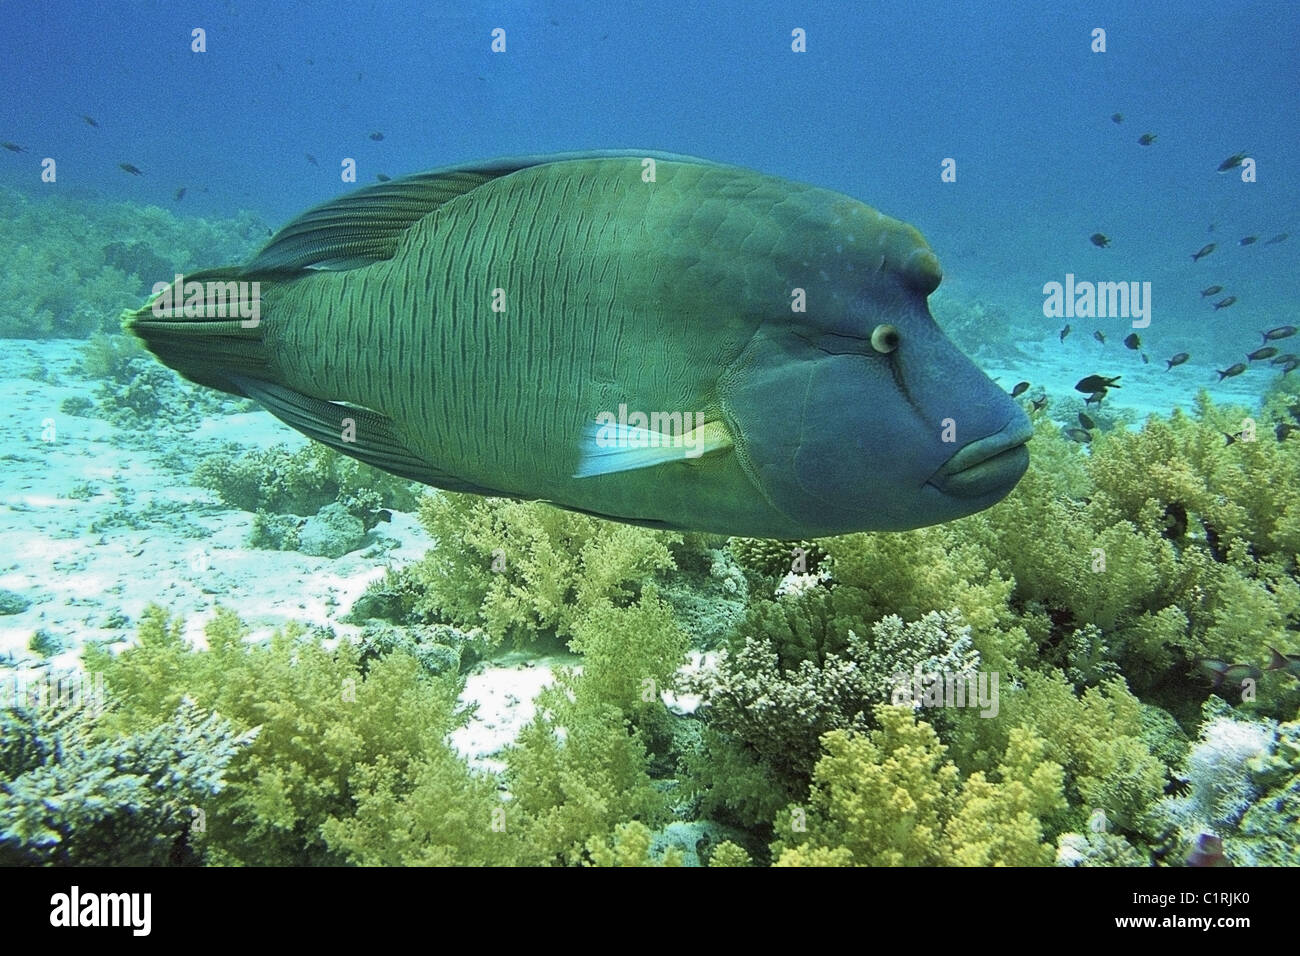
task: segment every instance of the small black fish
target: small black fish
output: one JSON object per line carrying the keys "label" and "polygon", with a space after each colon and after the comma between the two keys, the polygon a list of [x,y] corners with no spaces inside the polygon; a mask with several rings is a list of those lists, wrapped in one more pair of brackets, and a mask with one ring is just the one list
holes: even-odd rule
{"label": "small black fish", "polygon": [[1201,297],[1207,297],[1215,295],[1223,291],[1223,287],[1220,285],[1213,285],[1201,291]]}
{"label": "small black fish", "polygon": [[1100,343],[1104,345],[1106,342],[1106,338],[1103,332],[1099,330],[1095,330],[1093,334],[1093,338]]}
{"label": "small black fish", "polygon": [[1270,346],[1259,348],[1247,354],[1248,361],[1259,361],[1265,359],[1269,359],[1279,354],[1279,350],[1275,347]]}
{"label": "small black fish", "polygon": [[1241,436],[1240,433],[1234,434],[1223,432],[1222,434],[1225,439],[1225,445],[1230,446],[1237,442]]}
{"label": "small black fish", "polygon": [[1211,678],[1214,689],[1218,689],[1225,681],[1238,687],[1247,679],[1258,681],[1262,675],[1261,669],[1252,665],[1244,664],[1233,664],[1217,659],[1200,659],[1199,664],[1203,672]]}
{"label": "small black fish", "polygon": [[1289,237],[1289,233],[1284,232],[1276,235],[1263,243],[1267,245],[1277,244],[1284,241]]}
{"label": "small black fish", "polygon": [[306,159],[311,165],[315,166],[319,166],[319,165],[315,157],[309,153],[305,154]]}
{"label": "small black fish", "polygon": [[373,141],[382,141],[384,138],[384,133],[376,131],[369,134],[369,138]]}
{"label": "small black fish", "polygon": [[1093,245],[1100,248],[1104,248],[1110,245],[1110,239],[1106,235],[1099,233],[1095,233],[1089,238]]}
{"label": "small black fish", "polygon": [[1286,325],[1271,329],[1262,332],[1263,341],[1278,340],[1286,338],[1295,335],[1298,330],[1296,326],[1292,325]]}
{"label": "small black fish", "polygon": [[1123,343],[1129,350],[1138,350],[1141,346],[1141,342],[1139,336],[1135,333],[1131,333],[1123,339]]}
{"label": "small black fish", "polygon": [[1031,406],[1034,412],[1041,411],[1041,410],[1046,407],[1048,400],[1046,396],[1035,399],[1031,399]]}
{"label": "small black fish", "polygon": [[1271,660],[1266,670],[1283,670],[1300,681],[1300,655],[1283,655],[1270,645]]}
{"label": "small black fish", "polygon": [[1189,353],[1185,352],[1180,352],[1171,357],[1171,359],[1167,360],[1167,371],[1173,367],[1186,363],[1190,357]]}
{"label": "small black fish", "polygon": [[1092,438],[1090,433],[1080,428],[1072,427],[1064,428],[1064,434],[1073,440],[1080,443],[1087,444],[1091,442]]}
{"label": "small black fish", "polygon": [[1093,393],[1113,387],[1117,388],[1122,387],[1117,384],[1122,376],[1108,377],[1096,374],[1081,379],[1074,388],[1081,393]]}
{"label": "small black fish", "polygon": [[1111,117],[1112,121],[1117,124],[1122,123],[1124,118],[1122,113],[1114,113]]}
{"label": "small black fish", "polygon": [[1096,428],[1095,422],[1085,412],[1080,412],[1078,415],[1078,421],[1083,428],[1091,430]]}
{"label": "small black fish", "polygon": [[1193,261],[1198,261],[1199,259],[1209,255],[1217,248],[1217,244],[1213,243],[1204,245],[1197,253],[1192,255]]}
{"label": "small black fish", "polygon": [[1218,173],[1226,172],[1241,165],[1248,155],[1244,153],[1239,153],[1231,156],[1224,160],[1218,167]]}
{"label": "small black fish", "polygon": [[1258,237],[1253,235],[1241,238],[1239,241],[1239,245],[1246,246],[1253,244],[1258,241]]}
{"label": "small black fish", "polygon": [[119,168],[128,173],[137,176],[143,175],[143,171],[132,164],[128,163],[118,163]]}
{"label": "small black fish", "polygon": [[1141,355],[1141,359],[1144,364],[1149,364],[1150,360],[1148,355],[1144,351]]}
{"label": "small black fish", "polygon": [[174,201],[178,202],[182,200],[186,194],[187,190],[186,187],[181,187],[175,192],[174,197]]}
{"label": "small black fish", "polygon": [[1060,330],[1059,337],[1060,342],[1063,342],[1069,334],[1071,330],[1071,326],[1067,324]]}
{"label": "small black fish", "polygon": [[1233,296],[1229,296],[1214,304],[1215,311],[1229,307],[1237,301],[1237,297]]}
{"label": "small black fish", "polygon": [[97,129],[100,125],[90,116],[86,114],[81,114],[81,117],[86,124]]}
{"label": "small black fish", "polygon": [[1017,397],[1029,389],[1030,385],[1029,381],[1021,381],[1014,386],[1010,394],[1012,398]]}
{"label": "small black fish", "polygon": [[1143,146],[1148,146],[1156,141],[1157,135],[1150,133],[1144,133],[1138,140],[1139,144]]}
{"label": "small black fish", "polygon": [[381,173],[376,173],[376,180],[380,182],[387,182],[391,181],[391,177],[385,174]]}
{"label": "small black fish", "polygon": [[1286,422],[1282,422],[1277,425],[1275,429],[1275,434],[1278,441],[1283,442],[1292,433],[1298,430],[1296,426]]}
{"label": "small black fish", "polygon": [[26,152],[27,148],[11,142],[6,141],[0,142],[0,146],[9,151],[17,153]]}
{"label": "small black fish", "polygon": [[1228,377],[1234,377],[1242,373],[1247,370],[1247,364],[1238,362],[1232,365],[1226,370],[1217,370],[1220,381]]}

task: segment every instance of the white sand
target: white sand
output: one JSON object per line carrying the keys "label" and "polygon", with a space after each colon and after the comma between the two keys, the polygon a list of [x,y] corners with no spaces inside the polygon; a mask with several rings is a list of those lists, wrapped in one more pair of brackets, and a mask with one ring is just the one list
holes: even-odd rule
{"label": "white sand", "polygon": [[[209,416],[194,432],[178,433],[165,428],[141,441],[139,449],[112,444],[121,432],[105,420],[64,415],[58,406],[71,395],[93,398],[95,386],[73,369],[83,342],[59,340],[48,342],[5,341],[0,344],[0,418],[7,441],[0,455],[0,586],[21,593],[34,602],[25,612],[0,618],[0,690],[19,679],[33,684],[46,668],[75,669],[86,641],[133,641],[140,614],[152,602],[185,619],[185,637],[203,647],[203,630],[219,603],[234,609],[260,639],[289,620],[331,628],[338,636],[354,636],[360,628],[339,621],[371,580],[382,576],[386,564],[399,566],[421,558],[432,543],[412,515],[397,512],[371,532],[364,547],[336,560],[246,547],[253,515],[224,507],[212,492],[189,484],[189,475],[158,461],[169,447],[215,451],[220,442],[236,442],[251,449],[283,443],[296,448],[307,440],[264,412]],[[478,702],[478,715],[452,738],[467,756],[481,762],[504,746],[533,715],[532,698],[551,678],[550,660],[526,664],[516,655],[479,665],[468,680],[462,703]],[[28,651],[29,640],[39,628],[61,641],[65,650],[50,659]],[[123,527],[89,530],[123,508],[142,529]],[[58,385],[25,377],[39,363],[55,375]],[[85,501],[67,497],[79,485],[88,481],[97,492]],[[109,626],[117,613],[126,615],[125,626]],[[390,548],[376,547],[391,538]]]}

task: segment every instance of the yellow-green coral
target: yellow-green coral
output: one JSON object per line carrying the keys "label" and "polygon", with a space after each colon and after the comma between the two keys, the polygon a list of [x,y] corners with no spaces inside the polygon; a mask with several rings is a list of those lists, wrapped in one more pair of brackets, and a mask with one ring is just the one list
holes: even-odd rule
{"label": "yellow-green coral", "polygon": [[[1029,473],[1003,504],[950,526],[956,540],[974,547],[990,565],[1015,580],[1011,603],[1027,633],[1058,647],[1045,655],[1047,664],[1074,666],[1059,653],[1078,627],[1096,626],[1094,648],[1143,692],[1181,680],[1196,684],[1196,661],[1202,657],[1262,667],[1268,660],[1268,647],[1300,620],[1300,590],[1296,567],[1298,507],[1293,491],[1300,468],[1300,435],[1277,441],[1271,428],[1260,427],[1254,440],[1225,441],[1223,431],[1241,431],[1242,410],[1217,408],[1201,396],[1195,418],[1176,412],[1168,419],[1151,418],[1139,431],[1115,430],[1097,438],[1086,461],[1088,486],[1072,495],[1068,483],[1047,472],[1037,460],[1044,449],[1054,461],[1066,453],[1058,437],[1040,428]],[[1258,688],[1259,706],[1284,712],[1294,691],[1282,681],[1264,680]]]}
{"label": "yellow-green coral", "polygon": [[456,697],[461,685],[455,674],[431,678],[413,656],[397,652],[372,663],[364,675],[358,665],[356,650],[347,641],[331,652],[293,626],[276,632],[266,644],[246,644],[247,630],[233,613],[223,609],[206,627],[207,651],[193,651],[182,640],[179,621],[169,622],[163,610],[153,607],[142,620],[139,644],[115,656],[91,648],[85,655],[89,669],[101,672],[118,706],[105,717],[105,726],[123,733],[152,728],[168,718],[185,698],[221,715],[240,731],[260,727],[254,742],[235,757],[227,773],[226,787],[203,806],[206,818],[205,846],[209,861],[262,865],[340,862],[353,847],[328,845],[325,823],[353,816],[357,796],[377,787],[383,773],[411,776],[431,760],[446,759],[444,738],[458,723]]}
{"label": "yellow-green coral", "polygon": [[675,567],[669,545],[680,541],[680,535],[649,531],[557,509],[541,503],[439,493],[422,498],[419,518],[438,544],[413,572],[428,590],[423,605],[455,625],[484,627],[494,639],[522,638],[547,633],[570,638],[579,619],[602,601],[624,606],[638,595],[643,579]]}
{"label": "yellow-green coral", "polygon": [[668,847],[661,857],[654,857],[651,852],[653,834],[648,827],[638,821],[631,821],[617,826],[612,837],[597,838],[588,842],[589,865],[605,867],[639,867],[644,866],[667,867],[678,867],[683,865],[683,852],[677,847]]}
{"label": "yellow-green coral", "polygon": [[1023,620],[1018,619],[1010,604],[1015,582],[996,567],[997,554],[966,540],[959,523],[900,533],[861,533],[823,540],[823,544],[833,560],[834,585],[833,592],[838,627],[861,631],[890,613],[912,622],[929,612],[956,609],[971,628],[972,643],[989,669],[1004,670],[1018,662],[1033,660],[1033,646]]}
{"label": "yellow-green coral", "polygon": [[964,781],[932,727],[916,719],[908,708],[881,705],[874,713],[880,728],[866,735],[834,730],[822,737],[826,754],[816,765],[807,808],[792,805],[777,820],[778,841],[772,846],[776,865],[1042,865],[1052,861],[1053,845],[1045,841],[1041,818],[1064,807],[1061,766],[1045,758],[1045,742],[1023,729],[1012,734],[995,783],[979,772]]}
{"label": "yellow-green coral", "polygon": [[711,867],[747,867],[753,865],[750,855],[741,847],[730,841],[724,841],[715,847],[708,864]]}
{"label": "yellow-green coral", "polygon": [[1101,810],[1114,830],[1133,829],[1144,810],[1162,795],[1167,769],[1151,753],[1145,741],[1141,705],[1118,678],[1078,695],[1059,673],[1046,674],[1028,673],[1023,688],[1001,688],[999,713],[995,719],[984,719],[965,711],[956,716],[957,727],[950,737],[958,764],[973,769],[990,767],[997,755],[1009,750],[1009,742],[1016,728],[1029,731],[1045,742],[1045,757],[1063,768],[1071,808],[1069,817],[1052,821],[1056,830],[1082,830],[1094,811]]}
{"label": "yellow-green coral", "polygon": [[323,445],[312,442],[292,451],[285,444],[251,452],[233,446],[205,458],[195,470],[194,483],[215,492],[226,505],[248,511],[313,515],[322,507],[337,501],[369,528],[376,523],[375,513],[382,506],[408,510],[415,506],[416,498],[409,483],[342,455]]}
{"label": "yellow-green coral", "polygon": [[684,657],[688,646],[687,635],[677,626],[670,608],[660,600],[652,586],[648,586],[638,602],[626,608],[618,608],[601,598],[575,625],[571,649],[583,655],[583,684],[595,697],[630,713],[661,707],[660,693],[671,686],[673,676]]}
{"label": "yellow-green coral", "polygon": [[[1215,407],[1202,392],[1198,400],[1198,419],[1191,419],[1177,410],[1167,419],[1150,419],[1140,432],[1117,432],[1095,449],[1089,468],[1103,511],[1135,522],[1143,519],[1146,502],[1156,502],[1162,510],[1175,505],[1203,524],[1206,533],[1226,544],[1236,537],[1260,553],[1276,553],[1292,559],[1300,549],[1300,535],[1295,535],[1299,505],[1292,490],[1300,471],[1300,441],[1277,441],[1268,428],[1259,428],[1255,439],[1225,443],[1223,433],[1241,434],[1244,420],[1253,419],[1244,409]],[[1148,524],[1144,531],[1160,532]]]}

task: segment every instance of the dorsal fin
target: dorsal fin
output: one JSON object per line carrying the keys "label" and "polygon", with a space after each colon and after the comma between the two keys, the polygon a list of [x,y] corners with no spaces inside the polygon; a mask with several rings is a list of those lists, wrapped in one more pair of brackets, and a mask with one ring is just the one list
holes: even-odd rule
{"label": "dorsal fin", "polygon": [[370,185],[311,209],[286,224],[244,268],[245,273],[314,269],[343,271],[391,258],[407,228],[443,204],[465,194],[491,180],[533,166],[568,161],[601,158],[641,158],[709,165],[708,161],[681,155],[654,151],[614,150],[517,157],[453,166]]}
{"label": "dorsal fin", "polygon": [[314,269],[345,270],[391,258],[403,234],[411,225],[442,204],[472,190],[494,176],[467,171],[449,173],[427,172],[369,186],[311,209],[289,222],[245,267],[244,272]]}

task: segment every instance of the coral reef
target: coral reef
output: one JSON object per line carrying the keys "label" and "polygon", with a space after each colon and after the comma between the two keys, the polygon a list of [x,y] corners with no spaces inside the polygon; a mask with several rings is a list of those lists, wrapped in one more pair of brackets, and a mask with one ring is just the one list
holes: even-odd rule
{"label": "coral reef", "polygon": [[0,338],[83,337],[94,331],[116,331],[116,317],[123,302],[137,299],[157,281],[170,280],[176,272],[189,272],[214,263],[244,261],[266,237],[266,229],[245,212],[230,221],[178,217],[160,208],[126,203],[104,203],[51,195],[36,201],[15,190],[0,188],[0,253],[7,266],[0,278]]}
{"label": "coral reef", "polygon": [[8,615],[17,614],[27,610],[32,603],[30,599],[20,593],[7,589],[0,589],[0,615]]}
{"label": "coral reef", "polygon": [[0,848],[0,865],[77,865],[81,866],[193,864],[198,858],[195,808],[208,804],[222,789],[224,773],[234,756],[256,736],[255,730],[237,734],[228,722],[184,697],[171,716],[151,728],[107,739],[100,733],[102,720],[85,701],[55,710],[47,707],[0,710]]}
{"label": "coral reef", "polygon": [[284,444],[251,453],[234,445],[204,458],[194,471],[194,484],[212,490],[225,505],[247,511],[310,516],[336,501],[368,530],[383,519],[382,509],[414,510],[416,495],[410,483],[377,470],[314,442],[291,451]]}
{"label": "coral reef", "polygon": [[353,844],[339,835],[373,791],[385,784],[407,788],[438,766],[456,766],[459,781],[473,792],[474,775],[451,755],[442,739],[460,720],[455,700],[461,684],[456,674],[431,676],[414,656],[398,651],[370,661],[363,672],[356,646],[343,641],[331,652],[296,628],[277,631],[266,645],[245,643],[246,629],[232,612],[223,609],[205,628],[208,650],[194,651],[182,641],[180,624],[154,606],[141,619],[137,645],[117,655],[90,647],[85,653],[88,669],[103,675],[114,705],[102,718],[103,729],[126,735],[148,732],[167,720],[187,697],[205,711],[218,713],[241,734],[260,728],[250,745],[239,750],[224,772],[224,788],[195,803],[206,815],[205,833],[194,848],[207,863],[314,864],[343,862],[353,856]]}
{"label": "coral reef", "polygon": [[579,621],[601,603],[624,606],[638,597],[643,579],[677,566],[668,546],[681,541],[680,536],[601,521],[587,516],[528,503],[438,492],[424,497],[419,506],[420,520],[437,542],[455,542],[455,548],[437,548],[411,572],[425,593],[416,602],[415,612],[460,626],[481,626],[498,642],[509,638],[519,642],[547,634],[566,639],[572,636]]}
{"label": "coral reef", "polygon": [[[748,749],[776,776],[792,785],[809,775],[819,756],[821,735],[831,730],[866,730],[872,705],[890,701],[901,681],[909,688],[914,675],[938,673],[964,677],[973,676],[980,663],[959,612],[931,613],[908,625],[892,614],[871,626],[870,634],[859,637],[850,629],[846,644],[829,652],[824,641],[799,641],[810,633],[799,626],[798,600],[771,604],[772,609],[788,611],[793,628],[782,633],[769,616],[758,616],[766,624],[756,637],[749,637],[730,655],[723,653],[713,667],[696,674],[690,687],[706,701],[702,712],[710,727],[732,742],[732,746]],[[803,599],[825,606],[829,597],[821,595]]]}
{"label": "coral reef", "polygon": [[1022,730],[1013,731],[995,784],[980,771],[963,780],[932,727],[915,719],[909,708],[880,705],[874,713],[879,728],[866,735],[834,730],[822,739],[826,753],[814,769],[807,807],[791,806],[778,820],[779,839],[772,848],[777,865],[1044,865],[1053,859],[1054,847],[1045,841],[1041,818],[1064,808],[1061,767],[1045,757],[1045,742]]}
{"label": "coral reef", "polygon": [[1187,792],[1167,797],[1151,808],[1150,823],[1152,830],[1172,830],[1174,847],[1184,858],[1203,832],[1222,837],[1225,857],[1236,865],[1267,866],[1300,866],[1300,846],[1295,839],[1300,818],[1300,720],[1281,723],[1265,720],[1243,720],[1235,718],[1223,702],[1212,699],[1206,704],[1199,739],[1192,745],[1178,774],[1185,782]]}
{"label": "coral reef", "polygon": [[[387,570],[350,609],[360,636],[334,638],[287,626],[260,643],[224,608],[206,627],[206,650],[185,644],[180,624],[155,607],[143,616],[135,645],[117,653],[89,646],[84,666],[105,676],[113,698],[102,716],[0,710],[0,858],[21,862],[137,861],[221,864],[694,865],[1182,865],[1203,834],[1218,836],[1234,865],[1299,865],[1294,832],[1300,823],[1300,679],[1272,654],[1300,654],[1300,516],[1292,494],[1300,463],[1300,435],[1278,428],[1300,403],[1291,385],[1277,384],[1257,415],[1255,440],[1245,438],[1244,411],[1199,401],[1194,413],[1098,429],[1086,450],[1040,416],[1029,473],[1001,505],[940,527],[803,542],[762,542],[647,531],[531,503],[431,492],[417,506],[435,545],[421,561]],[[201,462],[195,478],[228,505],[255,512],[254,537],[266,545],[339,553],[393,509],[414,507],[413,489],[316,446],[239,455],[235,448]],[[559,667],[495,772],[476,769],[446,742],[471,716],[459,702],[465,679],[506,642],[566,642],[583,663]],[[996,707],[959,706],[898,691],[929,673],[991,680]],[[150,392],[130,349],[105,338],[84,359],[142,403]],[[164,754],[185,772],[175,802],[162,802],[150,787]],[[113,487],[122,504],[100,527],[144,521],[127,487]],[[689,676],[678,675],[688,652],[711,649]],[[1208,679],[1235,664],[1245,679]],[[793,547],[806,548],[806,566],[791,566]],[[89,483],[72,498],[102,493]]]}
{"label": "coral reef", "polygon": [[760,577],[780,579],[789,574],[816,574],[828,556],[816,542],[803,540],[783,541],[734,537],[729,539],[727,548],[742,568]]}

